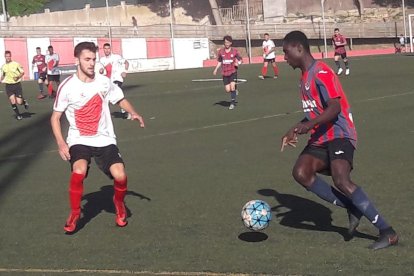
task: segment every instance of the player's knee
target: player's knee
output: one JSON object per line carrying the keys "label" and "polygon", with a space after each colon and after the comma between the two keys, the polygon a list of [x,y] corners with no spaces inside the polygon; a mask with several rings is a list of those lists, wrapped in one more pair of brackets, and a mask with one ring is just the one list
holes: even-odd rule
{"label": "player's knee", "polygon": [[309,171],[302,167],[295,167],[292,172],[292,175],[295,180],[300,184],[305,187],[305,188],[310,186],[311,185],[312,175]]}
{"label": "player's knee", "polygon": [[339,176],[341,177],[333,177],[333,182],[336,188],[337,188],[343,193],[348,196],[356,189],[356,185],[347,177]]}

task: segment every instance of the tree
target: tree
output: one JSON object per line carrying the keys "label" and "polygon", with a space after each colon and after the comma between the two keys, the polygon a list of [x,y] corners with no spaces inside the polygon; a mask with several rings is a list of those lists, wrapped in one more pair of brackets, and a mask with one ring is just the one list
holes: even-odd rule
{"label": "tree", "polygon": [[[7,12],[9,16],[22,16],[32,14],[41,11],[45,4],[49,2],[49,0],[29,0],[31,1],[25,0],[3,0],[6,4]],[[2,0],[0,3],[1,11],[3,10],[2,4]]]}

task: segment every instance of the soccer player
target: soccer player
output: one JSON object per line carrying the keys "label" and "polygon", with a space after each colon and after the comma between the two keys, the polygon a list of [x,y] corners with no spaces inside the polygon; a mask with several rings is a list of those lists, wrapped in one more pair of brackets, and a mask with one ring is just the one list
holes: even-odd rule
{"label": "soccer player", "polygon": [[[123,161],[116,145],[116,139],[110,113],[109,104],[117,104],[131,114],[131,119],[139,121],[141,127],[145,127],[143,118],[137,113],[133,107],[124,97],[122,90],[111,82],[108,78],[100,74],[95,74],[96,46],[91,42],[81,42],[74,49],[77,67],[76,73],[66,79],[59,87],[55,101],[51,118],[51,125],[58,147],[61,158],[71,163],[71,176],[69,186],[69,196],[71,211],[64,227],[65,233],[73,233],[81,216],[81,202],[83,190],[83,182],[87,175],[91,158],[94,158],[98,166],[109,178],[113,179],[114,187],[114,195],[113,200],[116,212],[115,223],[121,228],[127,225],[127,216],[124,198],[127,191],[127,177]],[[64,111],[69,124],[68,136],[65,142],[62,134],[60,120]]]}
{"label": "soccer player", "polygon": [[46,59],[45,55],[41,55],[41,49],[40,47],[36,47],[36,54],[33,58],[32,63],[32,65],[37,67],[38,77],[39,94],[37,98],[39,99],[43,99],[47,97],[44,93],[43,89],[44,87],[43,83],[44,84],[46,80],[47,76],[47,70]]}
{"label": "soccer player", "polygon": [[345,47],[347,45],[347,41],[345,37],[339,32],[339,28],[335,28],[334,30],[334,34],[332,37],[332,42],[334,46],[334,60],[337,67],[337,73],[338,75],[342,74],[343,70],[340,64],[339,59],[341,57],[345,65],[346,71],[345,69],[345,74],[348,75],[350,74],[349,64]]}
{"label": "soccer player", "polygon": [[[111,79],[111,81],[117,85],[121,88],[125,77],[126,77],[126,73],[129,67],[129,62],[120,55],[112,53],[111,46],[108,42],[103,45],[104,57],[100,58],[100,62],[105,68],[106,72],[106,76]],[[125,114],[125,110],[121,108],[121,113],[123,113],[125,118],[131,119],[129,114]]]}
{"label": "soccer player", "polygon": [[[299,156],[293,169],[292,175],[297,182],[324,200],[336,205],[347,209],[349,220],[349,233],[353,234],[359,224],[360,218],[364,215],[379,231],[379,238],[369,248],[374,249],[379,249],[398,244],[398,235],[378,211],[364,191],[351,180],[350,173],[353,167],[353,156],[357,141],[357,136],[351,113],[351,109],[338,78],[328,65],[314,59],[310,52],[309,42],[305,34],[299,31],[293,31],[286,35],[283,42],[284,58],[293,69],[299,68],[302,72],[300,83],[300,90],[302,97],[302,102],[305,118],[292,127],[282,138],[281,145],[281,152],[287,146],[295,147],[298,140],[298,135],[310,133],[308,144]],[[317,174],[331,174],[335,188],[331,186]]]}
{"label": "soccer player", "polygon": [[265,79],[266,73],[267,75],[268,63],[272,64],[272,66],[274,73],[274,79],[277,79],[278,77],[279,70],[275,60],[276,57],[275,52],[275,46],[274,42],[270,38],[269,34],[265,32],[264,36],[264,40],[262,44],[263,51],[264,53],[263,55],[264,59],[263,66],[261,72],[263,74],[258,77],[261,79]]}
{"label": "soccer player", "polygon": [[18,63],[14,61],[10,58],[12,57],[11,51],[7,50],[5,52],[5,64],[1,68],[2,73],[0,78],[0,82],[5,83],[5,90],[17,120],[22,120],[23,118],[18,109],[17,104],[24,105],[26,111],[29,107],[28,103],[23,97],[23,92],[21,82],[21,78],[23,77],[24,73],[23,67]]}
{"label": "soccer player", "polygon": [[239,53],[237,49],[232,47],[232,43],[233,41],[231,36],[227,35],[223,39],[224,43],[224,47],[218,50],[218,55],[217,59],[218,63],[214,69],[213,74],[216,75],[219,68],[222,67],[222,74],[223,82],[225,87],[225,91],[231,95],[231,102],[228,110],[233,110],[236,105],[236,100],[237,92],[236,87],[237,73],[238,67],[242,62],[242,58]]}
{"label": "soccer player", "polygon": [[55,96],[56,91],[55,89],[54,91],[54,86],[56,86],[56,90],[60,84],[60,70],[58,69],[59,61],[59,56],[56,52],[55,54],[52,44],[48,48],[48,54],[47,54],[45,59],[47,66],[47,80],[48,92],[49,98],[54,98]]}

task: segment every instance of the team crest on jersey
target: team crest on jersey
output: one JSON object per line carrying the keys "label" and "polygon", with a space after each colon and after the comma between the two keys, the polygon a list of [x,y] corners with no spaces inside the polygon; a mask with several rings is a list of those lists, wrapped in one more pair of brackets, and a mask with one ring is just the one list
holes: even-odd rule
{"label": "team crest on jersey", "polygon": [[309,82],[306,82],[305,85],[305,89],[308,90],[310,89],[310,85]]}

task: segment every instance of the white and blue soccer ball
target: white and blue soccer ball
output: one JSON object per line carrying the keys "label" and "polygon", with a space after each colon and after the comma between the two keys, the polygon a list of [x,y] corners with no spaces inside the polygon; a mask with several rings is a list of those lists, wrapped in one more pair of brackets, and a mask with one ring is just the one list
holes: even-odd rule
{"label": "white and blue soccer ball", "polygon": [[258,231],[262,230],[268,227],[272,217],[270,205],[264,201],[260,200],[251,200],[243,206],[241,214],[242,220],[245,226],[251,230]]}

